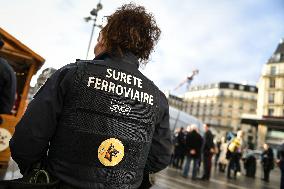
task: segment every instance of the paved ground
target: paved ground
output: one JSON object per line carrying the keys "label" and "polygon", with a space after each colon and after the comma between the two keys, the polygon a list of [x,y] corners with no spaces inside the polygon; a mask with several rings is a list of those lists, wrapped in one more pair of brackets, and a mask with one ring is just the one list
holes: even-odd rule
{"label": "paved ground", "polygon": [[[261,170],[259,166],[257,169],[256,179],[248,178],[240,174],[236,180],[227,180],[225,173],[220,173],[212,168],[212,178],[208,181],[204,181],[198,180],[192,181],[189,174],[189,178],[183,178],[181,175],[181,171],[170,167],[160,172],[155,175],[155,185],[150,189],[280,189],[280,172],[277,167],[271,172],[271,176],[270,183],[266,183],[260,180],[261,176]],[[17,166],[12,160],[9,163],[8,171],[4,170],[5,169],[0,169],[0,180],[8,180],[17,178],[22,177]]]}
{"label": "paved ground", "polygon": [[249,178],[239,174],[236,180],[227,180],[225,173],[219,173],[213,170],[212,173],[212,177],[209,181],[205,181],[197,180],[193,181],[189,178],[183,178],[180,171],[173,168],[168,168],[155,175],[155,185],[150,189],[212,189],[269,189],[280,189],[280,172],[278,169],[274,169],[271,174],[271,178],[270,183],[266,183],[260,180],[260,171],[258,171],[255,179]]}

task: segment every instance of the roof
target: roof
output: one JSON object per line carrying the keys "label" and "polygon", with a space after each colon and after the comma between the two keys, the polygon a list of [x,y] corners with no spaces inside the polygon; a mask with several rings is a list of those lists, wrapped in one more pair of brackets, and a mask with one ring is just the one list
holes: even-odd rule
{"label": "roof", "polygon": [[258,88],[256,86],[252,85],[243,84],[231,82],[225,82],[221,81],[223,82],[214,83],[203,85],[199,85],[190,87],[189,91],[191,92],[192,91],[204,90],[211,89],[219,88],[222,89],[229,89],[242,91],[256,93],[258,92]]}
{"label": "roof", "polygon": [[21,64],[26,64],[30,65],[31,64],[35,64],[35,68],[37,72],[38,71],[44,63],[45,59],[33,51],[10,34],[2,28],[0,26],[0,37],[1,37],[4,44],[3,48],[0,49],[0,56],[9,60],[10,59],[18,65]]}
{"label": "roof", "polygon": [[284,39],[281,39],[280,42],[277,47],[275,51],[271,57],[268,61],[268,65],[270,63],[275,63],[284,62]]}

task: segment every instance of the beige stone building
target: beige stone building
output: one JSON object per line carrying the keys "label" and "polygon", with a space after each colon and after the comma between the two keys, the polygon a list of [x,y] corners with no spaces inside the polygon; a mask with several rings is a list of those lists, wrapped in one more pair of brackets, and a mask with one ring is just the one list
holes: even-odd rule
{"label": "beige stone building", "polygon": [[[238,129],[242,128],[241,122],[241,118],[242,114],[255,114],[257,105],[257,90],[256,86],[246,85],[228,82],[220,82],[212,84],[196,86],[191,87],[188,92],[186,92],[184,96],[184,100],[187,105],[184,109],[185,111],[201,120],[205,123],[209,123],[214,127],[218,134],[223,135],[227,131],[235,131]],[[248,131],[251,127],[247,127]]]}
{"label": "beige stone building", "polygon": [[181,97],[176,96],[172,94],[171,95],[169,91],[164,93],[167,98],[169,105],[179,110],[184,110],[187,105],[186,104],[183,98]]}
{"label": "beige stone building", "polygon": [[272,56],[267,63],[263,67],[262,74],[259,81],[259,89],[258,102],[257,115],[263,116],[276,117],[284,117],[284,42],[282,39],[276,50]]}
{"label": "beige stone building", "polygon": [[259,89],[258,94],[257,113],[254,118],[249,118],[244,115],[242,122],[255,126],[258,130],[257,137],[257,143],[259,148],[264,142],[268,143],[272,145],[278,145],[282,143],[284,139],[284,40],[281,40],[272,56],[268,61],[263,67],[262,73],[260,77],[258,85]]}

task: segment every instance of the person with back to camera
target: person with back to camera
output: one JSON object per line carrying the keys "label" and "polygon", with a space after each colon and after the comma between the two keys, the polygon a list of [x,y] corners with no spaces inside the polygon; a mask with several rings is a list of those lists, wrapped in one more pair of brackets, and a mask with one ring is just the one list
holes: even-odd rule
{"label": "person with back to camera", "polygon": [[271,149],[269,145],[265,143],[264,145],[263,143],[263,151],[261,155],[261,162],[263,170],[263,176],[262,180],[266,182],[269,182],[270,171],[274,168],[274,156],[272,148]]}
{"label": "person with back to camera", "polygon": [[279,167],[281,172],[280,181],[280,189],[284,189],[284,140],[283,140],[281,145],[280,145],[278,150],[277,151],[277,158],[276,163],[277,163]]}
{"label": "person with back to camera", "polygon": [[185,128],[181,127],[176,140],[177,140],[177,146],[175,148],[175,159],[174,166],[178,169],[182,169],[182,167],[184,159],[185,153],[185,141],[186,135],[184,131],[184,129]]}
{"label": "person with back to camera", "polygon": [[[16,89],[16,78],[15,73],[13,69],[6,60],[0,57],[0,114],[11,114],[11,111],[13,107],[15,101]],[[0,35],[0,50],[4,45],[4,43]]]}
{"label": "person with back to camera", "polygon": [[244,133],[242,130],[239,130],[236,137],[232,139],[228,146],[227,153],[227,158],[229,162],[227,170],[227,177],[228,179],[232,179],[231,174],[231,170],[233,170],[234,174],[233,178],[236,179],[237,177],[237,173],[241,171],[240,159],[241,159],[243,151],[244,145],[243,137]]}
{"label": "person with back to camera", "polygon": [[148,174],[157,172],[165,168],[170,163],[171,149],[171,140],[169,126],[169,109],[167,99],[154,83],[142,74],[138,69],[140,65],[146,63],[160,36],[160,31],[152,14],[146,12],[145,8],[131,3],[124,5],[115,11],[111,16],[107,17],[107,25],[101,30],[95,50],[95,59],[91,61],[78,61],[74,64],[70,64],[60,69],[52,75],[36,95],[16,128],[15,133],[10,143],[12,157],[18,163],[21,173],[26,174],[34,164],[40,161],[44,164],[49,173],[60,180],[60,188],[89,188],[112,189],[127,188],[132,189],[139,188],[144,177],[148,178]]}
{"label": "person with back to camera", "polygon": [[214,150],[215,146],[213,141],[214,137],[211,131],[210,130],[210,126],[211,125],[207,124],[202,125],[204,126],[205,131],[203,139],[203,144],[202,148],[203,152],[203,166],[204,172],[203,170],[203,175],[201,178],[201,180],[210,180],[211,171],[212,163],[212,157],[214,153]]}
{"label": "person with back to camera", "polygon": [[192,180],[196,180],[198,168],[201,157],[201,151],[203,139],[201,135],[199,133],[197,126],[193,124],[191,127],[191,132],[188,133],[186,137],[186,152],[187,150],[186,158],[186,162],[183,171],[183,177],[188,177],[188,175],[190,168],[191,161],[193,160],[192,176]]}

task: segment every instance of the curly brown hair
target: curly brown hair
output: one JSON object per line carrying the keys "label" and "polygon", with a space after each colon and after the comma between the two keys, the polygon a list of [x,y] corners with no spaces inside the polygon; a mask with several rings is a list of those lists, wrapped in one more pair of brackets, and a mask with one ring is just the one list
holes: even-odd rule
{"label": "curly brown hair", "polygon": [[101,32],[103,39],[104,43],[104,47],[107,52],[113,55],[120,56],[128,52],[132,52],[138,59],[140,63],[145,64],[147,63],[150,55],[158,41],[161,33],[161,31],[157,25],[153,15],[151,13],[147,13],[143,6],[138,6],[133,3],[129,3],[131,4],[126,4],[116,10],[112,15],[107,17],[107,25],[103,28]]}

